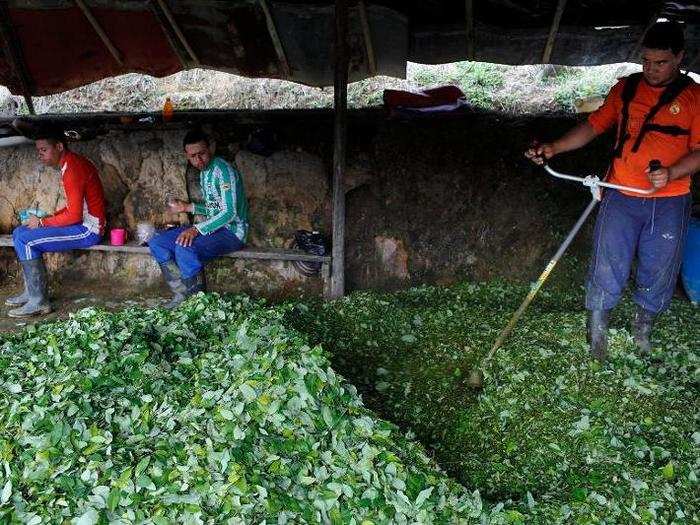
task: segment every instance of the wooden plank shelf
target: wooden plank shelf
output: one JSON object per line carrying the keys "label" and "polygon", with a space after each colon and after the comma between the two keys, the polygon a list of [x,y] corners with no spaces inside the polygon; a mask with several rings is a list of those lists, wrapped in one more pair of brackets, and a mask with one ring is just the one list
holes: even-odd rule
{"label": "wooden plank shelf", "polygon": [[[300,250],[270,248],[248,247],[241,250],[221,256],[225,258],[253,260],[270,260],[316,262],[322,264],[320,277],[324,280],[324,293],[327,294],[329,285],[330,273],[331,256],[320,256],[306,253]],[[151,255],[147,246],[143,246],[132,243],[129,243],[121,246],[114,246],[107,244],[99,244],[78,250],[101,251],[115,253],[125,253],[147,255]],[[0,247],[13,247],[12,235],[0,235]]]}

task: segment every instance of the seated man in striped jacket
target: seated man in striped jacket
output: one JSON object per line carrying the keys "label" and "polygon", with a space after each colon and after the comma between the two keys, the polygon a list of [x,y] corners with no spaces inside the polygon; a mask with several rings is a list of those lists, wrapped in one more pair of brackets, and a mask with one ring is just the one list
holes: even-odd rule
{"label": "seated man in striped jacket", "polygon": [[62,131],[46,129],[35,141],[37,153],[42,163],[60,170],[67,205],[50,216],[39,219],[33,216],[13,231],[14,248],[23,270],[25,288],[21,294],[7,299],[5,304],[18,307],[7,312],[10,317],[26,317],[49,313],[51,309],[47,291],[47,277],[42,254],[48,252],[58,252],[88,247],[100,242],[105,229],[106,209],[103,187],[96,168],[88,159],[68,150]]}
{"label": "seated man in striped jacket", "polygon": [[203,267],[206,262],[216,257],[239,250],[244,247],[249,227],[247,202],[241,177],[238,171],[222,158],[213,156],[208,135],[199,130],[192,130],[186,134],[183,143],[186,157],[190,164],[200,171],[200,183],[205,203],[191,203],[178,200],[170,204],[171,210],[178,213],[187,212],[206,216],[205,220],[192,226],[184,226],[163,232],[149,241],[150,250],[160,267],[164,277],[174,296],[165,308],[173,308],[182,302],[186,297],[203,290]]}

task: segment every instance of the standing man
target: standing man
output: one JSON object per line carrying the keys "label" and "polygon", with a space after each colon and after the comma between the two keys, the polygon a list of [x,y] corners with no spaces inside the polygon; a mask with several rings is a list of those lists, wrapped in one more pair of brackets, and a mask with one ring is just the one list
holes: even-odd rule
{"label": "standing man", "polygon": [[200,171],[200,182],[205,203],[192,203],[176,200],[170,203],[171,210],[178,213],[187,212],[205,216],[205,220],[194,225],[171,229],[151,239],[149,245],[151,253],[158,263],[165,279],[174,296],[165,308],[174,308],[187,297],[203,290],[203,267],[206,262],[216,257],[239,250],[244,247],[249,227],[248,208],[241,177],[238,171],[222,158],[213,156],[209,137],[200,130],[192,130],[187,133],[183,141],[185,155],[190,164]]}
{"label": "standing man", "polygon": [[62,132],[53,129],[39,136],[35,142],[37,152],[42,164],[60,169],[67,205],[50,216],[40,219],[33,216],[13,231],[13,240],[16,253],[22,267],[25,287],[21,294],[7,299],[4,304],[18,307],[7,312],[10,317],[25,317],[50,313],[51,307],[47,292],[47,276],[42,254],[48,252],[58,252],[87,247],[99,243],[105,229],[105,202],[103,188],[95,166],[86,158],[68,150]]}
{"label": "standing man", "polygon": [[[637,306],[633,322],[634,341],[643,353],[651,352],[650,335],[654,318],[668,307],[676,285],[691,206],[690,176],[700,169],[700,89],[694,81],[679,71],[684,54],[684,37],[680,25],[670,22],[660,22],[653,25],[644,36],[642,51],[642,72],[623,78],[612,88],[603,105],[583,122],[552,143],[535,144],[525,155],[539,165],[558,154],[580,148],[611,127],[617,124],[617,139],[609,172],[608,182],[634,187],[657,189],[650,198],[629,192],[606,189],[600,207],[595,228],[592,258],[586,283],[586,307],[589,311],[588,336],[592,355],[601,362],[607,358],[607,333],[609,312],[618,302],[629,277],[632,261],[637,255],[636,288],[632,297]],[[662,166],[649,170],[651,160],[659,160]]]}

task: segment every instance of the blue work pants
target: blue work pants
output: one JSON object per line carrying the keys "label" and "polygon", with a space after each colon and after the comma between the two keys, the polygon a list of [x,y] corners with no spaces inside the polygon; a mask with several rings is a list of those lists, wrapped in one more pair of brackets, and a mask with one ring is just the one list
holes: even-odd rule
{"label": "blue work pants", "polygon": [[181,233],[190,228],[190,226],[184,226],[160,232],[148,242],[151,253],[160,265],[173,259],[178,266],[183,278],[188,279],[199,273],[206,262],[214,258],[242,249],[245,245],[228,228],[221,228],[209,234],[195,237],[191,246],[187,247],[176,244],[176,240]]}
{"label": "blue work pants", "polygon": [[657,314],[667,309],[674,292],[681,262],[690,213],[691,195],[651,198],[627,196],[616,190],[606,189],[598,213],[594,234],[592,257],[586,284],[586,308],[609,310],[617,304],[627,283],[635,256],[637,257],[636,286],[632,297],[635,303],[652,313]]}

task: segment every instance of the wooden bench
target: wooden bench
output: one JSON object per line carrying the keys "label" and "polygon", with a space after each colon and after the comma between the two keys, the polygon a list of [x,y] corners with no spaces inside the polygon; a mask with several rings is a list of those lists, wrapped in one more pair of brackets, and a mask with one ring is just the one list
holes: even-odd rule
{"label": "wooden bench", "polygon": [[[312,262],[321,262],[321,270],[320,274],[323,281],[324,296],[328,297],[330,288],[331,260],[331,256],[320,256],[309,254],[299,250],[248,247],[221,257],[238,259],[261,260],[299,261]],[[133,244],[128,244],[121,246],[114,246],[107,244],[98,244],[87,248],[83,248],[78,250],[84,250],[151,255],[147,246],[141,246]],[[14,247],[12,235],[0,235],[0,247]]]}

